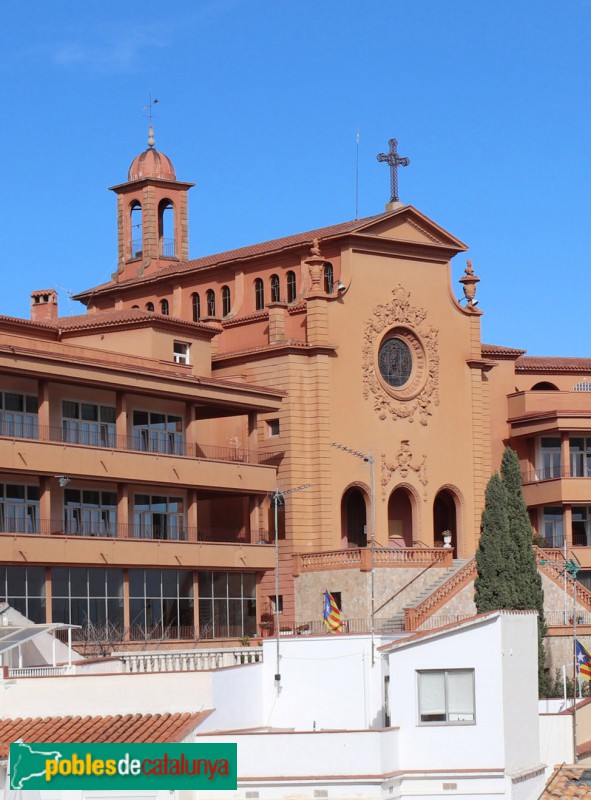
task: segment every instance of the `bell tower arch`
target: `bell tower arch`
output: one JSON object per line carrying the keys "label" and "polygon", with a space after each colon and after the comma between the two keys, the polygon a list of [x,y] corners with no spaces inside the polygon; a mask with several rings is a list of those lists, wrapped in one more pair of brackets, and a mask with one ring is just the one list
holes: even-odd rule
{"label": "bell tower arch", "polygon": [[127,182],[109,188],[117,194],[118,212],[118,267],[113,279],[121,280],[156,271],[172,262],[188,260],[188,190],[196,184],[178,181],[172,162],[167,156],[156,149],[152,125],[149,126],[148,148],[134,159],[129,169]]}

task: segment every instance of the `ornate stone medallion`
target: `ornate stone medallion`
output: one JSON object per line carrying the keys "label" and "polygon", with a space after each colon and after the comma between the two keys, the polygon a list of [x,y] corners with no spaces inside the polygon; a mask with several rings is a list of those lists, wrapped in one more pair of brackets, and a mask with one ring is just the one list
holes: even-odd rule
{"label": "ornate stone medallion", "polygon": [[426,310],[411,305],[409,301],[410,293],[399,284],[392,292],[393,299],[388,303],[377,306],[365,327],[363,349],[363,394],[365,399],[373,399],[374,407],[380,419],[392,418],[413,420],[417,414],[421,424],[426,425],[433,406],[438,406],[439,366],[438,343],[438,330],[426,324]]}

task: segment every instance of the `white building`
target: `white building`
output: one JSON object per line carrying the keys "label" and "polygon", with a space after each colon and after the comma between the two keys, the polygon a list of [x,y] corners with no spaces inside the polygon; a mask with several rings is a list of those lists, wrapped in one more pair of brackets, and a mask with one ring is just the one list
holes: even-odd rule
{"label": "white building", "polygon": [[[182,658],[156,652],[149,668],[177,669],[172,672],[122,672],[132,664],[125,656],[106,663],[116,674],[89,674],[88,668],[78,675],[11,679],[11,686],[0,694],[0,726],[17,717],[39,716],[94,715],[98,726],[103,715],[146,715],[146,730],[154,731],[153,714],[186,714],[176,727],[177,741],[238,742],[238,790],[229,794],[239,800],[298,798],[422,798],[462,796],[463,800],[491,797],[525,800],[537,798],[544,785],[544,765],[540,760],[537,688],[537,633],[535,612],[490,612],[441,629],[410,636],[376,637],[373,656],[371,636],[297,636],[280,639],[278,671],[275,640],[265,640],[263,661],[209,671],[182,670]],[[199,798],[220,798],[217,792],[199,792]],[[146,669],[137,658],[132,669]],[[153,800],[157,794],[136,795]],[[186,791],[177,800],[189,800]]]}

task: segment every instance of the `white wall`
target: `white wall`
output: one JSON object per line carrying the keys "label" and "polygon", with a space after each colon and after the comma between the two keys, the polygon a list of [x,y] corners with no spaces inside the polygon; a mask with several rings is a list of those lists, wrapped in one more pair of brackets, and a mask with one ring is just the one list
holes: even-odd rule
{"label": "white wall", "polygon": [[263,684],[263,663],[255,663],[246,665],[217,670],[211,673],[214,711],[202,724],[199,728],[199,733],[204,732],[258,727],[263,725],[262,688]]}
{"label": "white wall", "polygon": [[210,672],[180,672],[176,673],[154,673],[20,678],[6,682],[5,687],[0,693],[0,717],[17,717],[63,715],[98,715],[138,713],[195,712],[214,707]]}
{"label": "white wall", "polygon": [[[499,618],[492,618],[464,630],[460,634],[449,632],[432,639],[418,642],[390,654],[390,688],[392,725],[401,725],[400,758],[403,769],[442,769],[503,768],[505,760],[503,737],[503,717],[501,651],[501,627]],[[439,724],[419,725],[418,718],[417,670],[475,668],[475,724]]]}
{"label": "white wall", "polygon": [[540,762],[538,706],[538,672],[537,655],[538,651],[537,618],[534,614],[506,614],[502,616],[501,651],[503,677],[503,703],[505,750],[505,770],[510,773],[515,773],[531,768]]}
{"label": "white wall", "polygon": [[[280,640],[280,663],[281,685],[278,691],[274,679],[276,668],[276,640],[263,640],[263,703],[264,724],[275,727],[287,727],[299,730],[328,729],[360,729],[369,727],[378,728],[383,726],[382,660],[376,649],[375,667],[371,667],[371,641],[369,636],[303,636]],[[375,636],[375,648],[392,638],[385,639]]]}
{"label": "white wall", "polygon": [[546,764],[550,772],[554,765],[564,763],[573,764],[572,714],[540,714],[539,719],[539,733],[541,762]]}

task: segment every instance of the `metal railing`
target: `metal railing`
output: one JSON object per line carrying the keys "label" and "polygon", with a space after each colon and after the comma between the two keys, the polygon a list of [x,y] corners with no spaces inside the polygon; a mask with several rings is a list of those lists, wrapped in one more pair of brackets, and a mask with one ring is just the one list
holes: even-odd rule
{"label": "metal railing", "polygon": [[162,524],[149,526],[143,524],[94,521],[68,521],[57,519],[26,519],[8,520],[0,516],[0,533],[14,535],[24,534],[75,537],[107,538],[147,540],[191,541],[196,542],[242,544],[269,545],[274,544],[274,535],[270,531],[262,529],[247,530],[212,527],[195,528],[179,524],[175,519],[175,524],[168,527]]}
{"label": "metal railing", "polygon": [[160,255],[166,257],[173,257],[176,255],[175,248],[175,242],[174,238],[166,238],[162,237],[160,240]]}
{"label": "metal railing", "polygon": [[0,437],[30,439],[60,443],[68,445],[77,445],[164,455],[180,456],[201,459],[253,464],[263,464],[279,457],[280,453],[260,452],[240,447],[222,446],[188,442],[177,434],[170,432],[150,432],[146,437],[137,432],[131,435],[116,435],[110,427],[102,426],[97,430],[74,430],[56,426],[42,426],[30,424],[22,425],[0,421]]}

